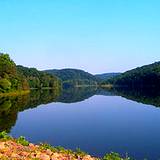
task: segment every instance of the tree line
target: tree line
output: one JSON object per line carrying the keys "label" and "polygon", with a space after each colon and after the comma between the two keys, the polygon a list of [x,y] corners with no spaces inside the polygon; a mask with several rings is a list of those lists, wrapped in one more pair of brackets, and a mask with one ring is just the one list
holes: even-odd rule
{"label": "tree line", "polygon": [[29,90],[33,88],[39,89],[46,88],[50,88],[54,89],[59,90],[61,86],[61,81],[56,77],[50,74],[40,71],[39,71],[35,68],[29,68],[21,66],[16,66],[16,65],[13,60],[12,60],[8,54],[0,53],[0,93],[5,93],[18,91],[25,90]]}
{"label": "tree line", "polygon": [[155,63],[148,65],[147,65],[133,69],[129,71],[123,73],[118,76],[117,76],[113,78],[107,79],[107,80],[102,82],[102,84],[111,84],[115,86],[127,87],[134,88],[152,87],[160,87],[160,62],[155,62]]}

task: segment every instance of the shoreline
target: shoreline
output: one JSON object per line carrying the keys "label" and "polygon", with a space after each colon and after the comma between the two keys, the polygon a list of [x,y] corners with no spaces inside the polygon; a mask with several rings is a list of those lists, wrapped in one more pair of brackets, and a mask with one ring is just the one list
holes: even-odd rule
{"label": "shoreline", "polygon": [[41,143],[37,145],[29,142],[23,137],[22,136],[16,139],[15,139],[10,136],[4,131],[2,132],[0,132],[0,159],[3,160],[130,160],[130,158],[128,156],[124,158],[123,158],[117,153],[113,153],[113,152],[106,154],[103,158],[93,157],[87,153],[86,153],[82,151],[78,148],[74,151],[66,149],[60,146],[56,147],[54,147],[48,144],[45,144]]}
{"label": "shoreline", "polygon": [[30,93],[30,90],[20,90],[22,91],[17,91],[5,93],[0,93],[0,97],[5,97],[12,96],[25,95]]}

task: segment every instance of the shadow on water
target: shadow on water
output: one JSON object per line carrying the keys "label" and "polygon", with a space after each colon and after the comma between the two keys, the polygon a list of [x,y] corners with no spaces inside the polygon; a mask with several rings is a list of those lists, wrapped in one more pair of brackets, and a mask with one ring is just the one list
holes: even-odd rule
{"label": "shadow on water", "polygon": [[72,103],[84,101],[84,100],[89,98],[95,95],[97,91],[97,88],[95,87],[76,87],[78,88],[73,88],[63,89],[60,95],[57,100],[57,102],[70,103]]}
{"label": "shadow on water", "polygon": [[8,133],[13,125],[14,126],[17,119],[18,112],[19,112],[32,108],[34,108],[42,104],[45,104],[50,103],[56,101],[56,100],[59,95],[59,93],[55,92],[52,90],[47,90],[39,91],[33,90],[30,94],[18,96],[10,97],[0,97],[0,131],[6,130]]}
{"label": "shadow on water", "polygon": [[10,132],[11,128],[15,125],[17,118],[18,112],[19,112],[32,108],[34,108],[42,104],[47,104],[52,102],[73,103],[79,102],[89,98],[95,95],[112,96],[116,95],[124,97],[128,99],[142,103],[147,104],[153,105],[157,107],[160,107],[160,93],[159,91],[154,89],[146,90],[139,90],[135,89],[133,90],[118,88],[110,90],[92,87],[82,87],[80,88],[71,88],[62,90],[61,93],[59,93],[53,90],[43,90],[39,91],[37,90],[33,90],[30,94],[21,96],[11,97],[0,97],[0,131],[7,130],[5,131]]}
{"label": "shadow on water", "polygon": [[116,89],[112,89],[111,91],[113,94],[121,96],[127,99],[135,101],[139,103],[147,104],[148,105],[152,105],[156,107],[160,107],[160,90],[155,88],[145,88],[141,89],[133,88],[135,89],[121,88],[114,88]]}
{"label": "shadow on water", "polygon": [[8,133],[11,129],[13,125],[14,126],[16,122],[18,113],[19,112],[32,108],[36,108],[38,106],[42,104],[47,104],[53,102],[73,103],[82,101],[96,94],[97,89],[92,87],[93,88],[89,87],[85,88],[71,88],[64,90],[60,93],[56,91],[52,90],[32,90],[30,94],[26,95],[17,96],[11,97],[0,97],[0,131],[6,130]]}

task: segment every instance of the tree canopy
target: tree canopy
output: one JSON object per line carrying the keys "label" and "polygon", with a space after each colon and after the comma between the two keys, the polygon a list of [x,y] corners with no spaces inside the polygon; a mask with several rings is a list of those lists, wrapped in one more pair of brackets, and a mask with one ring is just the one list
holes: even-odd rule
{"label": "tree canopy", "polygon": [[30,88],[50,88],[57,89],[59,88],[61,84],[60,80],[56,77],[50,74],[40,71],[39,71],[35,68],[29,68],[21,66],[17,66],[17,68],[18,72],[24,75],[27,80],[29,84]]}
{"label": "tree canopy", "polygon": [[66,69],[56,70],[52,69],[54,70],[48,70],[44,71],[50,74],[54,75],[58,77],[62,80],[64,88],[65,87],[70,86],[74,87],[72,86],[85,85],[97,85],[98,78],[97,78],[93,75],[89,73],[82,70],[76,69]]}
{"label": "tree canopy", "polygon": [[41,89],[41,88],[45,88],[60,89],[61,84],[60,80],[56,77],[50,74],[40,71],[39,71],[35,68],[29,68],[21,66],[16,66],[16,65],[13,60],[11,60],[8,54],[6,54],[0,53],[0,93],[12,92],[20,90],[28,90],[32,88]]}
{"label": "tree canopy", "polygon": [[16,64],[12,61],[14,60],[11,60],[8,54],[2,54],[1,52],[0,57],[0,92],[4,93],[6,92],[10,92],[18,90],[28,90],[29,88],[29,86],[26,80],[23,75],[18,73],[17,71]]}
{"label": "tree canopy", "polygon": [[104,84],[106,83],[110,83],[119,86],[136,87],[160,87],[160,62],[155,62],[155,63],[148,65],[147,65],[133,69],[113,78],[111,78],[103,82]]}

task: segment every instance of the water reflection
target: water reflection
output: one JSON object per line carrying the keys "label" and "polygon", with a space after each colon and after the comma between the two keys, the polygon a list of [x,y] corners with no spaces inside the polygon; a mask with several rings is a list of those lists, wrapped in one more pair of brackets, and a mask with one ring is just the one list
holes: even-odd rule
{"label": "water reflection", "polygon": [[111,92],[115,94],[126,98],[140,103],[151,105],[158,107],[160,107],[160,91],[158,89],[154,88],[146,88],[140,89],[134,88],[136,89],[120,88],[114,88],[116,89],[112,89]]}
{"label": "water reflection", "polygon": [[11,129],[13,125],[14,126],[16,122],[18,112],[20,112],[30,108],[34,108],[42,104],[45,104],[53,102],[72,103],[83,101],[86,99],[95,95],[113,96],[116,95],[121,96],[134,101],[142,103],[147,104],[153,105],[157,107],[160,107],[160,92],[152,89],[148,90],[139,90],[135,89],[130,90],[126,89],[118,88],[110,90],[103,89],[91,87],[86,87],[88,88],[71,88],[64,90],[60,93],[57,92],[53,90],[44,90],[40,91],[36,90],[33,90],[30,94],[21,96],[13,97],[0,97],[0,131],[6,130],[8,133]]}
{"label": "water reflection", "polygon": [[77,88],[73,88],[63,89],[60,95],[57,100],[58,102],[69,103],[73,103],[77,102],[84,101],[84,100],[89,98],[96,94],[97,90],[97,88],[95,87],[81,87]]}
{"label": "water reflection", "polygon": [[56,101],[56,100],[59,95],[60,94],[58,94],[52,90],[46,90],[40,91],[34,90],[29,94],[20,96],[8,97],[0,97],[0,131],[6,130],[8,132],[10,131],[11,127],[15,125],[17,119],[17,115],[19,111],[20,112],[30,108],[34,108],[41,104],[45,104]]}

